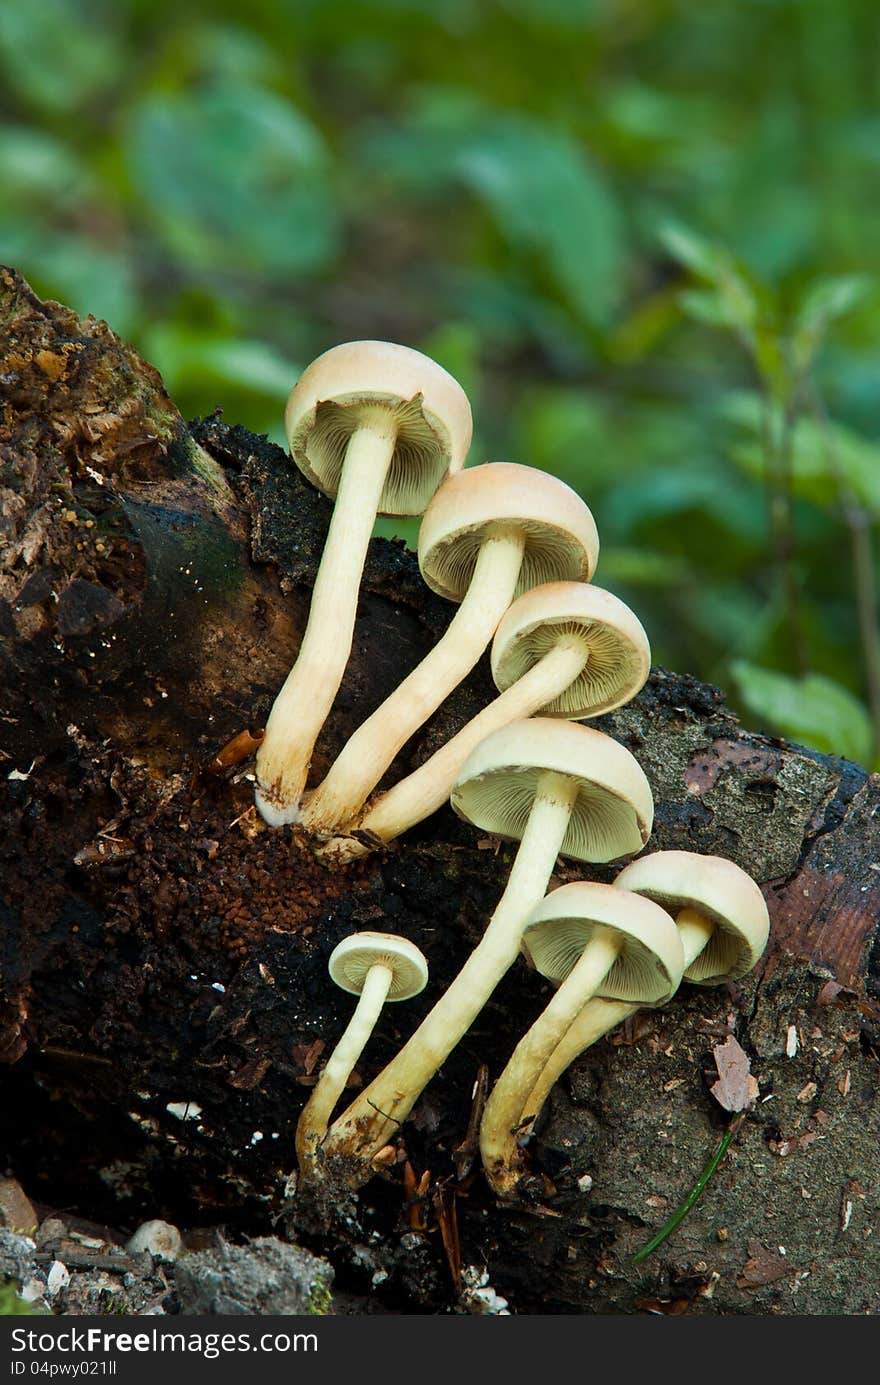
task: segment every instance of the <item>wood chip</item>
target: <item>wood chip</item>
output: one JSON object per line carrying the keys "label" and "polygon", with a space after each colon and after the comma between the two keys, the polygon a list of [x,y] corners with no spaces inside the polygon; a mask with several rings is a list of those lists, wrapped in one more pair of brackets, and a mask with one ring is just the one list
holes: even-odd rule
{"label": "wood chip", "polygon": [[262,729],[254,730],[247,729],[240,732],[217,752],[205,767],[205,773],[214,775],[219,774],[228,768],[238,765],[255,753],[264,738],[265,733]]}

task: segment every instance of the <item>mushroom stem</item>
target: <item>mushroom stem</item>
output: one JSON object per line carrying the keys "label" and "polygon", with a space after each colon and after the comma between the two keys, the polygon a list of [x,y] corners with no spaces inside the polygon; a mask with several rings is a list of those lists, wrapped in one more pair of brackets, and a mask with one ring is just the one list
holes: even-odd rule
{"label": "mushroom stem", "polygon": [[295,1144],[298,1162],[302,1173],[314,1170],[318,1146],[326,1134],[329,1118],[378,1020],[393,980],[392,970],[386,965],[376,964],[369,970],[354,1013],[325,1066],[318,1082],[302,1111],[297,1127]]}
{"label": "mushroom stem", "polygon": [[[519,719],[530,716],[561,694],[583,670],[589,657],[587,641],[576,635],[564,635],[555,647],[508,689],[496,698],[420,767],[376,800],[356,825],[361,832],[385,841],[390,841],[437,810],[447,800],[458,773],[471,751],[490,733]],[[338,866],[367,853],[370,847],[352,837],[340,837],[331,840],[319,854]]]}
{"label": "mushroom stem", "polygon": [[324,1143],[325,1158],[340,1156],[355,1161],[346,1170],[349,1180],[369,1177],[371,1156],[405,1120],[422,1091],[475,1018],[518,955],[523,926],[544,895],[565,836],[579,790],[577,782],[555,771],[544,771],[506,887],[484,935],[460,972],[398,1054],[332,1125]]}
{"label": "mushroom stem", "polygon": [[296,661],[272,707],[256,762],[258,810],[270,825],[279,826],[296,821],[314,745],[335,698],[350,655],[360,582],[385,480],[394,452],[397,427],[393,410],[377,405],[349,439],[328,534],[314,585],[308,621]]}
{"label": "mushroom stem", "polygon": [[325,832],[344,824],[360,809],[404,743],[426,721],[478,662],[515,594],[526,540],[521,527],[499,524],[492,527],[480,550],[468,591],[442,638],[381,706],[358,729],[343,748],[323,782],[306,799],[300,817],[301,825],[316,833]]}
{"label": "mushroom stem", "polygon": [[[593,998],[584,1005],[553,1050],[523,1104],[513,1118],[521,1131],[525,1124],[534,1124],[555,1082],[578,1056],[612,1029],[620,1025],[641,1007],[636,1003]],[[685,908],[678,912],[675,919],[681,938],[685,957],[684,970],[688,969],[707,945],[716,930],[713,922],[695,908]]]}
{"label": "mushroom stem", "polygon": [[496,1193],[503,1197],[513,1191],[517,1180],[516,1156],[524,1090],[528,1091],[572,1023],[605,979],[621,950],[621,935],[601,929],[590,942],[548,1005],[518,1044],[493,1089],[485,1108],[480,1129],[481,1155],[488,1178]]}

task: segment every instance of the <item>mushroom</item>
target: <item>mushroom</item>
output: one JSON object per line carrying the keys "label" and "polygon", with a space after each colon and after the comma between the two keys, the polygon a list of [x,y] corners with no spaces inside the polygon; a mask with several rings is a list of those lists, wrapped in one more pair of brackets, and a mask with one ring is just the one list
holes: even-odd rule
{"label": "mushroom", "polygon": [[441,640],[348,741],[323,782],[304,800],[300,825],[318,834],[347,823],[361,807],[402,746],[474,667],[514,598],[541,583],[566,579],[591,580],[600,547],[595,523],[587,504],[564,482],[532,468],[510,463],[489,463],[449,476],[428,505],[419,533],[419,565],[426,583],[443,597],[461,604]]}
{"label": "mushroom", "polygon": [[517,1136],[524,1100],[548,1059],[580,1011],[594,995],[635,1005],[661,1003],[670,998],[679,984],[684,964],[682,944],[673,920],[659,905],[615,886],[593,883],[572,883],[550,892],[532,913],[522,937],[522,948],[540,973],[560,985],[555,995],[516,1047],[487,1101],[480,1128],[481,1155],[488,1180],[496,1193],[505,1198],[513,1193],[522,1171]]}
{"label": "mushroom", "polygon": [[309,617],[296,661],[273,705],[256,761],[256,803],[266,822],[276,826],[296,821],[314,744],[333,703],[350,654],[360,578],[377,514],[420,515],[447,472],[461,469],[470,444],[472,428],[470,406],[460,386],[445,370],[417,351],[387,342],[349,342],[325,352],[305,370],[288,399],[285,421],[293,461],[317,487],[336,501],[313,592]]}
{"label": "mushroom", "polygon": [[360,997],[353,1016],[330,1056],[316,1086],[301,1113],[296,1132],[296,1149],[299,1166],[304,1175],[314,1172],[319,1144],[326,1134],[330,1116],[376,1024],[385,1001],[403,1001],[420,993],[428,981],[428,966],[425,957],[413,943],[399,936],[364,930],[344,938],[333,951],[328,962],[329,974],[337,986]]}
{"label": "mushroom", "polygon": [[[719,985],[742,977],[753,968],[766,947],[769,931],[769,916],[764,898],[756,883],[738,865],[724,858],[680,851],[657,851],[622,869],[613,885],[645,896],[674,916],[681,937],[684,953],[684,979],[703,985]],[[520,1115],[533,1124],[558,1076],[587,1048],[631,1015],[638,1006],[630,1003],[596,999],[586,1005],[560,1041],[523,1104]]]}
{"label": "mushroom", "polygon": [[356,825],[363,837],[339,837],[321,853],[340,865],[367,851],[367,840],[389,841],[438,809],[448,797],[453,783],[468,755],[486,736],[512,722],[539,712],[559,717],[584,718],[602,714],[629,701],[643,686],[650,668],[650,649],[644,628],[628,607],[615,596],[595,586],[575,581],[541,585],[517,599],[500,622],[493,644],[490,664],[501,694],[417,770],[376,800]]}
{"label": "mushroom", "polygon": [[518,722],[492,734],[470,754],[452,790],[452,804],[457,813],[480,828],[520,842],[506,888],[479,944],[448,988],[397,1055],[331,1126],[324,1144],[325,1161],[336,1157],[347,1181],[368,1176],[372,1156],[409,1113],[420,1094],[477,1015],[518,955],[523,926],[544,894],[559,853],[587,861],[606,861],[641,850],[647,840],[654,813],[649,784],[634,758],[622,746],[600,732],[569,722],[541,718]]}

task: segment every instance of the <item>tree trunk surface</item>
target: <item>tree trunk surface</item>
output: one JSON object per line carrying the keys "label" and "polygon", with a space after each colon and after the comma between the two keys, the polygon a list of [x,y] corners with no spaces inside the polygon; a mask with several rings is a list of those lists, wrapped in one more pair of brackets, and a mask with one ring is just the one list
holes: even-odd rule
{"label": "tree trunk surface", "polygon": [[[657,800],[652,846],[728,855],[762,884],[772,919],[771,945],[757,970],[734,989],[684,988],[666,1009],[644,1013],[578,1060],[554,1090],[541,1131],[528,1145],[530,1201],[501,1207],[461,1154],[480,1065],[495,1077],[551,992],[536,974],[515,967],[424,1094],[399,1139],[399,1161],[322,1219],[284,1198],[298,1113],[352,1010],[325,972],[329,951],[348,932],[369,927],[406,934],[428,955],[432,980],[417,1000],[388,1008],[356,1071],[367,1082],[392,1055],[464,961],[502,891],[513,850],[481,837],[445,808],[384,852],[330,872],[285,831],[265,830],[253,811],[253,763],[211,764],[236,733],[261,726],[297,651],[331,508],[274,444],[213,417],[186,427],[156,372],[104,324],[39,299],[15,272],[0,273],[0,1024],[2,1160],[38,1202],[132,1228],[145,1215],[257,1234],[282,1228],[331,1261],[339,1288],[362,1297],[364,1311],[446,1312],[457,1303],[449,1250],[456,1221],[463,1265],[485,1267],[492,1286],[519,1313],[855,1313],[880,1311],[880,1194],[875,933],[880,899],[880,782],[855,765],[741,729],[717,688],[658,668],[634,703],[596,722],[637,755]],[[437,640],[453,611],[422,584],[415,557],[401,545],[374,539],[365,571],[351,661],[311,767],[316,783],[348,736]],[[713,1049],[732,1032],[748,1055],[760,1095],[699,1202],[663,1246],[635,1266],[631,1258],[687,1195],[730,1119],[712,1097]],[[486,658],[392,766],[388,783],[417,766],[495,694]],[[615,869],[560,865],[554,881],[612,878]],[[429,1172],[423,1200],[413,1205],[405,1187]]]}

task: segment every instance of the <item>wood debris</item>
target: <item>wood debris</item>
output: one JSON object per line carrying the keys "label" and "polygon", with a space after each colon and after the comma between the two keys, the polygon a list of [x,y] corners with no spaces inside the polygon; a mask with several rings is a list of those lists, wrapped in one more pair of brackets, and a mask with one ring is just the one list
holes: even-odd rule
{"label": "wood debris", "polygon": [[778,1251],[770,1250],[755,1239],[749,1241],[748,1248],[749,1256],[737,1281],[737,1287],[745,1289],[757,1288],[780,1280],[787,1277],[793,1273],[792,1267],[785,1256]]}
{"label": "wood debris", "polygon": [[744,1111],[755,1102],[759,1093],[758,1085],[750,1070],[750,1059],[732,1034],[725,1042],[714,1047],[713,1054],[719,1078],[711,1087],[711,1092],[722,1108],[732,1113]]}

